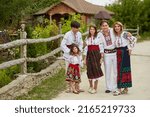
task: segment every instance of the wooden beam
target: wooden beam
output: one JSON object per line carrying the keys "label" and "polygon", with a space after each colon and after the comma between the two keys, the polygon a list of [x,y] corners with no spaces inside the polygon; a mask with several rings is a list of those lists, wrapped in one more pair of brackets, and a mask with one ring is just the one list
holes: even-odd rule
{"label": "wooden beam", "polygon": [[7,62],[5,62],[1,64],[0,65],[0,70],[3,69],[10,67],[15,65],[24,63],[26,61],[25,58],[21,58],[21,59],[12,60]]}
{"label": "wooden beam", "polygon": [[61,51],[60,47],[56,49],[49,53],[42,56],[40,56],[36,58],[27,58],[27,62],[35,62],[46,59],[47,58],[48,58]]}

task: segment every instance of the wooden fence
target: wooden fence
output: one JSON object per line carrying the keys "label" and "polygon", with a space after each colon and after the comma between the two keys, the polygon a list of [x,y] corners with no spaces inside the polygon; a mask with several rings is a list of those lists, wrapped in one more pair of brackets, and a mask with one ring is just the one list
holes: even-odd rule
{"label": "wooden fence", "polygon": [[138,25],[136,29],[123,29],[128,32],[129,32],[134,36],[139,36],[139,27]]}
{"label": "wooden fence", "polygon": [[0,69],[4,69],[12,66],[20,64],[21,66],[21,73],[23,74],[27,73],[27,62],[36,62],[47,58],[54,55],[55,54],[59,52],[60,52],[60,47],[56,49],[45,55],[40,56],[36,58],[28,58],[27,55],[27,47],[25,47],[29,44],[33,44],[38,43],[48,42],[62,38],[64,36],[61,34],[50,38],[38,39],[22,39],[10,42],[11,43],[8,43],[0,45],[0,51],[3,50],[12,48],[20,46],[21,48],[21,52],[20,50],[21,57],[19,59],[13,60],[0,64]]}
{"label": "wooden fence", "polygon": [[[7,49],[18,47],[20,47],[20,55],[21,55],[19,59],[11,60],[0,64],[0,70],[3,69],[5,69],[12,66],[17,65],[21,65],[21,71],[20,69],[21,74],[26,74],[27,72],[27,63],[30,62],[35,62],[46,59],[47,58],[48,58],[61,51],[60,47],[57,48],[51,51],[51,52],[41,56],[39,56],[36,58],[31,58],[27,57],[27,45],[32,44],[47,42],[52,42],[50,41],[56,40],[61,41],[61,39],[62,39],[64,35],[63,34],[60,34],[56,36],[48,38],[34,39],[28,39],[24,38],[26,37],[26,33],[24,30],[22,33],[22,39],[17,40],[4,44],[0,44],[0,51]],[[89,33],[87,32],[85,33],[81,34],[84,36],[85,36]],[[61,33],[61,31],[59,32]]]}
{"label": "wooden fence", "polygon": [[[61,34],[61,30],[60,29],[60,34],[56,36],[48,38],[34,39],[26,39],[26,32],[24,31],[22,31],[22,35],[21,38],[23,38],[15,41],[14,41],[4,44],[0,44],[0,51],[7,49],[18,47],[20,47],[20,55],[21,55],[19,59],[11,60],[0,64],[0,70],[3,69],[5,69],[12,66],[17,65],[21,65],[21,74],[26,74],[27,72],[27,62],[35,62],[46,59],[47,58],[48,58],[61,51],[60,47],[57,48],[52,51],[51,52],[44,55],[40,56],[36,58],[31,58],[27,57],[27,45],[32,44],[47,42],[53,41],[54,40],[58,40],[60,41],[63,36],[65,35]],[[125,30],[130,32],[134,35],[139,35],[139,27],[136,29],[125,29]],[[84,36],[85,36],[89,33],[87,32],[86,32],[81,35]]]}

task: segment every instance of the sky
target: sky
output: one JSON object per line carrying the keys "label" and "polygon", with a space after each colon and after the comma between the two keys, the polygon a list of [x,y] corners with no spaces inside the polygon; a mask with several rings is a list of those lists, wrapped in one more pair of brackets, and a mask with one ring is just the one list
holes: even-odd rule
{"label": "sky", "polygon": [[112,3],[116,0],[84,0],[86,1],[94,4],[104,6]]}

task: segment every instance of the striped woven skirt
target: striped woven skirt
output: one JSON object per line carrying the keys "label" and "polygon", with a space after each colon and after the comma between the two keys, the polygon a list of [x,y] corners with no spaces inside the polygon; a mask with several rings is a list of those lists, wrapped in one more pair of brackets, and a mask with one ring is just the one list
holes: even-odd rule
{"label": "striped woven skirt", "polygon": [[102,75],[103,77],[103,73],[101,68],[100,59],[101,58],[100,54],[100,50],[98,45],[88,45],[88,49],[86,61],[87,67],[87,75],[89,79],[96,79],[101,77]]}
{"label": "striped woven skirt", "polygon": [[130,55],[129,55],[127,46],[125,47],[123,47],[117,48],[117,84],[118,88],[125,88],[132,87],[131,71],[130,59]]}
{"label": "striped woven skirt", "polygon": [[66,76],[67,74],[66,81],[80,82],[81,82],[80,75],[79,64],[69,64],[67,71],[67,72]]}

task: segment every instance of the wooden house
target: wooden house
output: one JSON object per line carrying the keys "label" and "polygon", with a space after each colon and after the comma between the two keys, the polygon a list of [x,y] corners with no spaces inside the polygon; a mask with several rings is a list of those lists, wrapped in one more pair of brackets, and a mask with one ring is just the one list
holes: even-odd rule
{"label": "wooden house", "polygon": [[35,17],[42,16],[44,16],[50,19],[50,21],[54,19],[55,19],[58,23],[63,16],[64,19],[68,19],[69,15],[76,14],[78,13],[82,15],[81,16],[82,20],[86,22],[86,23],[90,23],[94,17],[94,15],[98,13],[100,11],[105,11],[109,13],[111,15],[115,14],[114,13],[108,10],[103,6],[95,5],[84,0],[63,0],[59,3],[58,3],[46,8],[39,11],[34,14]]}

